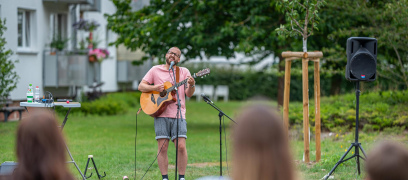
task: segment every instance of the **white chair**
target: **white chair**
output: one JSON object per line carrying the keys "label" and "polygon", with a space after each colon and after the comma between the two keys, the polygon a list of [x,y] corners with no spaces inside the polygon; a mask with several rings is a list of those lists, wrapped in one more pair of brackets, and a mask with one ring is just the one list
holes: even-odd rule
{"label": "white chair", "polygon": [[214,96],[214,86],[212,85],[203,85],[202,92],[203,93],[207,96],[212,100]]}
{"label": "white chair", "polygon": [[[202,89],[201,85],[196,85],[195,87],[195,91],[192,97],[195,96],[196,96],[196,100],[199,101],[201,100],[201,98]],[[188,100],[191,99],[187,97]]]}
{"label": "white chair", "polygon": [[226,102],[228,101],[229,93],[229,87],[226,85],[218,85],[215,90],[214,99],[216,102],[219,96],[220,96],[224,97],[224,101]]}

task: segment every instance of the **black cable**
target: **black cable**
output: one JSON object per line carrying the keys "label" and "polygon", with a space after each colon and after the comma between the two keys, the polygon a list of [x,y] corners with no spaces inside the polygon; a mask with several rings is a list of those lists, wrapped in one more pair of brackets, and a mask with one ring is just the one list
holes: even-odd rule
{"label": "black cable", "polygon": [[162,145],[162,147],[161,147],[159,152],[154,160],[150,165],[148,169],[146,171],[141,179],[142,180],[147,173],[148,171],[151,167],[158,157],[163,147],[167,140],[167,138]]}
{"label": "black cable", "polygon": [[176,82],[174,81],[174,77],[173,79],[171,72],[170,74],[170,70],[169,69],[169,73],[170,79],[174,82],[172,83],[176,85]]}
{"label": "black cable", "polygon": [[136,113],[136,125],[135,140],[135,163],[134,176],[134,180],[136,180],[136,170],[137,166],[136,162],[137,162],[136,158],[137,150],[136,152],[137,138],[137,120],[138,110]]}

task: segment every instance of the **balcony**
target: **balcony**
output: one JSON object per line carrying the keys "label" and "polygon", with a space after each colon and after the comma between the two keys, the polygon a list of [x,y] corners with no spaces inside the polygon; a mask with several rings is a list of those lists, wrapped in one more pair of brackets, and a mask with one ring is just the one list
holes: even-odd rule
{"label": "balcony", "polygon": [[117,61],[117,82],[120,83],[129,83],[135,81],[140,81],[151,67],[152,67],[152,62],[149,60],[144,62],[142,65],[136,66],[132,64],[132,61],[122,60],[121,61]]}
{"label": "balcony", "polygon": [[140,49],[136,51],[132,51],[128,50],[125,46],[121,45],[119,45],[117,49],[117,82],[120,83],[129,83],[135,81],[140,81],[152,66],[152,62],[151,60],[143,61],[145,62],[141,65],[136,66],[132,64],[132,61],[140,61],[145,55],[145,53],[140,50]]}
{"label": "balcony", "polygon": [[44,54],[44,62],[43,77],[44,87],[57,87],[84,86],[91,86],[95,82],[100,83],[101,77],[100,63],[89,63],[87,55],[70,54],[69,52],[60,52],[54,55],[50,55],[50,53],[46,51]]}
{"label": "balcony", "polygon": [[100,12],[101,10],[101,0],[91,0],[92,2],[92,4],[81,4],[80,7],[80,11],[82,12],[86,11],[87,12]]}
{"label": "balcony", "polygon": [[93,4],[93,0],[43,0],[43,2],[51,2],[58,3],[73,4],[91,4],[91,5]]}

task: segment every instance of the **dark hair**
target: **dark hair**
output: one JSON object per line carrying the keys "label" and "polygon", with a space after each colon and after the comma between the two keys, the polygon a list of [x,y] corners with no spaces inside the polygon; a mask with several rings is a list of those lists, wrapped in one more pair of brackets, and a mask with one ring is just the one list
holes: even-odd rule
{"label": "dark hair", "polygon": [[288,138],[283,128],[282,120],[278,114],[271,109],[277,109],[269,106],[257,104],[255,105],[247,106],[237,118],[237,124],[233,130],[233,141],[234,147],[233,152],[234,164],[233,175],[232,179],[237,180],[255,179],[260,180],[294,180],[293,162],[289,150]]}
{"label": "dark hair", "polygon": [[66,151],[63,137],[61,132],[57,125],[54,115],[48,111],[44,110],[40,110],[35,112],[31,112],[28,118],[22,120],[18,127],[16,143],[18,164],[17,168],[13,175],[14,180],[69,180],[74,179],[72,175],[69,172],[66,166],[66,160],[65,155]]}
{"label": "dark hair", "polygon": [[369,180],[408,180],[408,152],[407,148],[400,144],[395,142],[382,142],[373,149],[370,153],[367,158],[366,165],[366,170]]}

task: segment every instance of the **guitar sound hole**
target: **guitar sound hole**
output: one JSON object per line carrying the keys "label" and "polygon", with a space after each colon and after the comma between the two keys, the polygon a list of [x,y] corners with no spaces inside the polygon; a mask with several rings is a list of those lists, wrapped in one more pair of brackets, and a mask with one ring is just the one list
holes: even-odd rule
{"label": "guitar sound hole", "polygon": [[151,96],[151,101],[155,104],[156,103],[155,100],[153,93]]}
{"label": "guitar sound hole", "polygon": [[160,96],[162,97],[166,96],[167,93],[165,91],[161,91],[163,92],[160,92]]}

